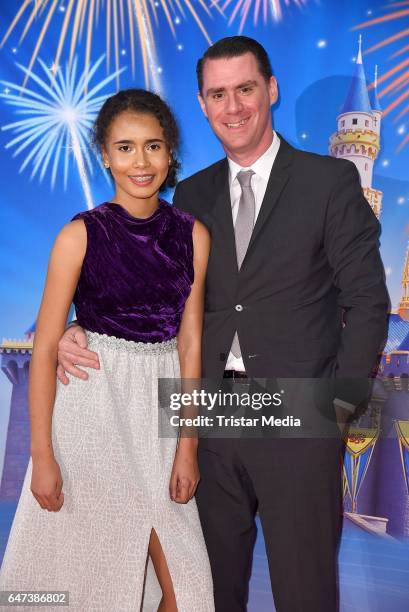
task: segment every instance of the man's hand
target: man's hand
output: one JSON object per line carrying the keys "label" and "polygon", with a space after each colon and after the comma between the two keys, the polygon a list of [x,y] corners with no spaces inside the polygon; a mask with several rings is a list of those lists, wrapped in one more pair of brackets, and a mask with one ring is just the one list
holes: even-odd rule
{"label": "man's hand", "polygon": [[334,401],[334,405],[335,411],[337,424],[340,430],[342,436],[345,440],[347,432],[349,428],[349,422],[351,418],[351,411],[347,409],[342,407]]}
{"label": "man's hand", "polygon": [[79,379],[88,380],[88,375],[84,370],[75,366],[79,365],[96,369],[100,368],[98,353],[88,350],[87,336],[81,326],[73,326],[66,330],[59,342],[58,347],[58,360],[57,375],[60,381],[66,386],[70,381],[66,375],[66,371]]}

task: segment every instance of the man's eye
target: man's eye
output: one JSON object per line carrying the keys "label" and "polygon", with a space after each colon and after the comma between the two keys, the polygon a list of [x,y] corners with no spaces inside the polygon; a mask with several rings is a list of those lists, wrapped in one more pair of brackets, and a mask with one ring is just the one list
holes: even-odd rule
{"label": "man's eye", "polygon": [[223,97],[223,93],[217,93],[213,94],[213,99],[221,99]]}
{"label": "man's eye", "polygon": [[249,87],[244,87],[241,89],[242,93],[250,93],[253,89],[252,87],[248,86]]}

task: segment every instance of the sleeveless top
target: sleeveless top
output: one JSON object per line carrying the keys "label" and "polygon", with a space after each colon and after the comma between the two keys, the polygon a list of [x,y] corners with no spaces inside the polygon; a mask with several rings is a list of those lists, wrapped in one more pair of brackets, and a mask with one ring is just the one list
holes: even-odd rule
{"label": "sleeveless top", "polygon": [[185,302],[189,295],[194,278],[192,233],[194,217],[161,200],[153,215],[145,219],[135,218],[117,203],[104,203],[92,210],[75,215],[72,220],[83,219],[87,232],[87,246],[80,276],[73,300],[79,325],[90,331],[135,341],[155,343],[170,340],[178,334]]}

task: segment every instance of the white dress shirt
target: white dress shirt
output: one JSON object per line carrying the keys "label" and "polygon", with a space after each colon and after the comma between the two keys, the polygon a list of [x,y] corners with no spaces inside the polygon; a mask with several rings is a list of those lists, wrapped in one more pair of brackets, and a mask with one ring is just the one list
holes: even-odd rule
{"label": "white dress shirt", "polygon": [[[233,225],[236,222],[241,194],[241,188],[236,175],[242,170],[252,170],[254,174],[251,179],[251,185],[255,199],[255,223],[263,201],[271,171],[280,145],[280,140],[277,134],[273,130],[273,141],[267,150],[249,167],[242,167],[228,157],[229,171],[229,177],[230,197],[232,209]],[[242,358],[236,358],[230,350],[225,369],[230,370],[245,371],[244,363]]]}

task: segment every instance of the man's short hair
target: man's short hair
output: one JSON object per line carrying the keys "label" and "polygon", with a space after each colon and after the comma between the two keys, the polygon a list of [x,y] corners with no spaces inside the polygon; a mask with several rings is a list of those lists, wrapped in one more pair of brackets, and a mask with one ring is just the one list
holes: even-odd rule
{"label": "man's short hair", "polygon": [[256,58],[259,70],[267,82],[273,74],[270,60],[266,51],[262,45],[254,39],[244,36],[233,36],[223,38],[218,41],[208,48],[202,57],[198,60],[196,69],[199,93],[202,93],[203,83],[203,70],[206,60],[212,59],[229,58],[238,57],[247,53],[252,53]]}

